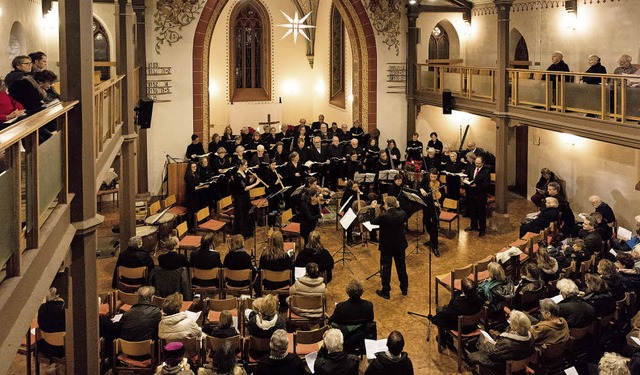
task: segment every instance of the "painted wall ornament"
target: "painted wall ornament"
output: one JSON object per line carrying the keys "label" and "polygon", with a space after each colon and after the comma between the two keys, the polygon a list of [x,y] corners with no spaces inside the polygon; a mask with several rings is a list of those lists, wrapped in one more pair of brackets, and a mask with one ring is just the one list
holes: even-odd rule
{"label": "painted wall ornament", "polygon": [[182,39],[181,31],[183,27],[188,25],[197,18],[204,5],[205,0],[157,0],[156,4],[156,8],[154,12],[154,22],[155,26],[154,30],[157,34],[155,47],[156,53],[160,53],[161,46],[166,43],[170,46]]}
{"label": "painted wall ornament", "polygon": [[400,42],[399,38],[400,28],[401,10],[402,0],[363,0],[364,5],[367,10],[369,17],[374,28],[377,32],[383,36],[383,43],[388,46],[388,49],[394,48],[397,56],[399,55],[399,46]]}

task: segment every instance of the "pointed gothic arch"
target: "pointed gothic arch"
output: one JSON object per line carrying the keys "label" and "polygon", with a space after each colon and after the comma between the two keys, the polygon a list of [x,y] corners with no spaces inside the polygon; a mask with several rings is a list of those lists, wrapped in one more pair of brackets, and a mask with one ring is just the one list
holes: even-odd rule
{"label": "pointed gothic arch", "polygon": [[[448,48],[448,55],[447,59],[456,59],[460,58],[460,39],[457,31],[453,24],[447,19],[440,19],[433,28],[429,30],[429,57],[430,59],[431,52],[432,40],[436,42],[435,46],[439,46],[441,49]],[[437,28],[439,28],[441,32],[440,36],[433,35],[433,31]]]}
{"label": "pointed gothic arch", "polygon": [[[513,28],[510,32],[509,41],[510,59],[514,61],[530,61],[529,53],[526,41],[524,37],[517,28]],[[529,65],[518,65],[513,68],[529,69]]]}
{"label": "pointed gothic arch", "polygon": [[[371,131],[376,128],[377,108],[377,59],[375,35],[366,10],[361,0],[333,0],[342,17],[351,45],[353,57],[353,121],[358,120]],[[194,37],[193,56],[193,131],[203,139],[208,139],[208,128],[205,123],[209,118],[209,94],[207,88],[209,76],[209,62],[210,44],[214,29],[226,4],[230,0],[207,0],[199,18]]]}

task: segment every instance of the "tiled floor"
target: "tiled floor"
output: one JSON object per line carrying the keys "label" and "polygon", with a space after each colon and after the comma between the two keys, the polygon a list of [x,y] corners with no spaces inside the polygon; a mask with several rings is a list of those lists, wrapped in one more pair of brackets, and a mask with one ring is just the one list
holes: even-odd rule
{"label": "tiled floor", "polygon": [[[350,249],[357,258],[348,262],[348,267],[339,262],[335,267],[333,280],[328,289],[328,314],[332,312],[335,303],[346,299],[344,287],[351,278],[356,278],[365,284],[364,298],[373,301],[378,329],[378,338],[386,337],[392,330],[400,330],[405,338],[406,345],[405,349],[409,354],[417,374],[448,374],[457,372],[455,353],[448,352],[438,353],[435,341],[435,328],[431,332],[431,341],[426,341],[428,324],[426,319],[407,314],[411,311],[427,315],[429,311],[429,279],[433,280],[433,276],[449,272],[452,268],[469,264],[497,251],[517,239],[519,224],[527,212],[536,211],[532,203],[520,198],[510,198],[509,207],[510,219],[513,229],[507,233],[498,235],[490,230],[484,238],[477,238],[477,232],[466,233],[462,229],[459,236],[452,240],[440,235],[440,258],[432,257],[431,279],[429,275],[429,250],[421,244],[428,236],[421,235],[419,241],[419,254],[413,254],[416,247],[416,214],[410,220],[409,247],[407,251],[407,266],[409,277],[409,294],[405,298],[400,294],[397,278],[393,270],[391,300],[384,300],[374,294],[380,283],[379,277],[375,276],[368,280],[365,279],[378,270],[379,260],[379,253],[375,244],[357,245]],[[114,258],[98,259],[98,287],[100,291],[109,289],[115,262]],[[333,253],[341,248],[341,237],[332,222],[321,226],[323,244]],[[106,220],[99,232],[99,236],[109,236],[111,226],[117,221],[117,209],[106,203],[101,207]],[[23,374],[25,362],[23,356],[17,356],[8,374]],[[258,233],[258,254],[264,246],[266,233],[266,228],[261,228]],[[440,303],[447,302],[450,295],[441,288]],[[468,218],[462,218],[460,229],[467,227],[469,223]],[[431,311],[435,313],[435,294],[431,293],[432,304]],[[226,246],[222,244],[219,248],[223,255],[227,252]],[[246,245],[253,248],[253,238]],[[432,280],[431,291],[436,287]],[[339,253],[334,258],[339,259]]]}

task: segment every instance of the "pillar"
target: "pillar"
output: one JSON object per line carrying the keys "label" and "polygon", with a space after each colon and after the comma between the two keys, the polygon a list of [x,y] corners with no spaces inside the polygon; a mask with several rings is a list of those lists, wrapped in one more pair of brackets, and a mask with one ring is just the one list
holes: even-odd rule
{"label": "pillar", "polygon": [[69,153],[69,190],[75,195],[71,203],[71,220],[77,231],[71,243],[69,268],[69,295],[67,300],[66,323],[66,344],[67,375],[99,374],[99,348],[96,253],[97,249],[96,228],[103,219],[96,213],[96,192],[93,91],[93,73],[92,2],[84,0],[59,0],[60,20],[59,24],[61,93],[63,100],[79,100],[79,104],[70,111],[68,117],[69,144],[72,148]]}
{"label": "pillar", "polygon": [[408,5],[407,8],[408,30],[407,37],[407,58],[406,56],[407,73],[407,140],[411,140],[413,134],[416,130],[416,121],[417,111],[416,106],[415,93],[417,78],[417,34],[416,21],[420,14],[417,6]]}
{"label": "pillar", "polygon": [[507,70],[509,62],[509,13],[514,0],[493,0],[498,12],[497,29],[497,59],[496,82],[496,181],[495,189],[496,195],[496,209],[492,223],[492,227],[500,232],[510,230],[510,226],[507,214],[508,174],[508,132],[509,120],[507,115],[508,107],[508,87],[509,83]]}
{"label": "pillar", "polygon": [[[139,46],[135,50],[135,67],[139,67],[138,76],[138,91],[140,97],[146,97],[146,66],[147,62],[146,53],[146,41],[145,12],[146,8],[143,0],[133,0],[133,10],[136,16],[136,46]],[[147,194],[149,189],[148,184],[148,164],[147,129],[138,128],[138,142],[137,157],[138,165],[137,163],[138,194]]]}

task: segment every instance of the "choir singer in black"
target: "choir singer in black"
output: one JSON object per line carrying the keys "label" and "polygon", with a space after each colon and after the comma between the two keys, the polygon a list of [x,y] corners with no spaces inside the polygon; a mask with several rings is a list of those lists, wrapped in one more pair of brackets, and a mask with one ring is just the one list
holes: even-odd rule
{"label": "choir singer in black", "polygon": [[258,186],[262,181],[256,180],[255,176],[247,176],[248,164],[247,160],[239,160],[236,174],[234,175],[231,190],[233,196],[234,206],[234,212],[233,233],[237,234],[241,234],[246,238],[253,236],[254,223],[249,214],[251,204],[249,190]]}
{"label": "choir singer in black", "polygon": [[464,183],[467,185],[468,205],[470,215],[471,225],[464,231],[479,231],[479,237],[484,237],[486,230],[487,202],[487,193],[491,180],[491,175],[489,169],[484,166],[484,157],[482,155],[475,157],[475,167],[471,167],[467,169],[468,180]]}
{"label": "choir singer in black", "polygon": [[376,209],[376,217],[371,223],[380,226],[379,232],[380,268],[382,283],[382,290],[376,290],[376,294],[381,297],[386,299],[390,299],[390,283],[392,262],[395,261],[402,295],[406,296],[408,291],[408,276],[406,270],[405,255],[405,251],[408,246],[405,231],[405,212],[400,209],[397,198],[388,196],[384,200],[384,207],[380,212],[378,203],[371,206]]}

